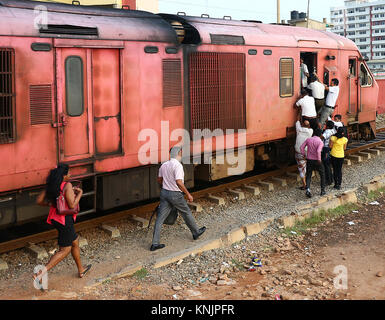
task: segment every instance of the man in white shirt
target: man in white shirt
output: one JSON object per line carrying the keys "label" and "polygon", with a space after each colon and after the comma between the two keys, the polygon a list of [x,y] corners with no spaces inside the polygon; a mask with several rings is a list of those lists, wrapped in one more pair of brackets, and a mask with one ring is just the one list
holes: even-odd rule
{"label": "man in white shirt", "polygon": [[342,116],[338,114],[339,115],[335,115],[334,118],[334,124],[335,130],[337,133],[338,128],[340,127],[344,127],[344,125],[342,121]]}
{"label": "man in white shirt", "polygon": [[199,229],[198,228],[190,209],[184,197],[185,193],[189,202],[193,202],[193,198],[187,189],[184,184],[184,174],[183,165],[181,164],[182,154],[182,149],[179,147],[174,147],[170,152],[170,160],[164,163],[159,169],[158,182],[162,188],[160,196],[160,203],[157,214],[154,231],[152,245],[150,250],[153,251],[161,249],[165,247],[165,245],[160,243],[160,237],[161,227],[173,208],[176,208],[180,213],[186,224],[192,233],[194,240],[196,240],[206,231],[206,227]]}
{"label": "man in white shirt", "polygon": [[313,129],[310,128],[310,123],[306,119],[301,125],[300,119],[301,117],[299,112],[298,117],[296,124],[296,129],[297,137],[296,135],[295,153],[295,157],[297,164],[300,176],[302,180],[303,185],[300,190],[306,190],[306,166],[307,164],[306,157],[302,154],[300,149],[302,145],[307,139],[312,137],[313,133]]}
{"label": "man in white shirt", "polygon": [[300,62],[301,78],[302,88],[306,88],[307,87],[309,74],[308,68],[306,64],[305,64],[303,59],[301,57]]}
{"label": "man in white shirt", "polygon": [[321,83],[316,75],[313,75],[310,79],[310,84],[306,87],[312,91],[312,96],[314,97],[315,101],[316,111],[318,115],[321,109],[325,104],[325,86]]}
{"label": "man in white shirt", "polygon": [[340,89],[339,86],[339,80],[337,79],[332,79],[330,88],[326,85],[325,84],[325,88],[328,92],[328,94],[326,98],[325,106],[321,109],[320,114],[320,121],[321,129],[325,124],[325,123],[329,117],[333,114],[339,94]]}
{"label": "man in white shirt", "polygon": [[316,109],[315,104],[315,100],[313,97],[309,96],[307,89],[302,89],[300,98],[297,102],[296,105],[297,107],[301,107],[302,113],[301,112],[302,118],[302,122],[306,121],[306,120],[310,122],[310,126],[313,130],[317,128],[318,128],[318,123]]}

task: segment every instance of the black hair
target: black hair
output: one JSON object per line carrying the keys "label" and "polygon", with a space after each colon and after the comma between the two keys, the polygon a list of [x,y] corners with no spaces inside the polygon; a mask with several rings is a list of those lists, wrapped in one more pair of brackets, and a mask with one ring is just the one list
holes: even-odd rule
{"label": "black hair", "polygon": [[309,94],[309,92],[306,88],[302,88],[301,91],[301,95],[303,95],[304,96]]}
{"label": "black hair", "polygon": [[337,129],[337,133],[334,135],[339,139],[340,139],[344,137],[345,135],[345,131],[344,127],[340,127]]}
{"label": "black hair", "polygon": [[334,127],[334,122],[332,121],[327,121],[326,126],[327,129],[333,129]]}
{"label": "black hair", "polygon": [[314,136],[320,137],[322,134],[322,130],[318,128],[317,127],[314,131],[313,137]]}
{"label": "black hair", "polygon": [[170,157],[171,159],[175,159],[181,151],[182,149],[182,147],[176,146],[174,146],[174,147],[170,149]]}
{"label": "black hair", "polygon": [[60,193],[60,187],[63,181],[64,177],[64,176],[68,175],[69,170],[69,166],[66,164],[59,164],[58,167],[50,171],[46,183],[47,184],[46,189],[46,199],[53,204],[54,204],[56,203],[56,199],[59,197]]}
{"label": "black hair", "polygon": [[342,120],[342,115],[338,114],[334,116],[335,120],[337,118],[340,120]]}
{"label": "black hair", "polygon": [[310,83],[317,81],[317,77],[314,75],[313,74],[310,78]]}
{"label": "black hair", "polygon": [[339,85],[339,80],[335,78],[333,80],[332,78],[332,82],[337,86]]}

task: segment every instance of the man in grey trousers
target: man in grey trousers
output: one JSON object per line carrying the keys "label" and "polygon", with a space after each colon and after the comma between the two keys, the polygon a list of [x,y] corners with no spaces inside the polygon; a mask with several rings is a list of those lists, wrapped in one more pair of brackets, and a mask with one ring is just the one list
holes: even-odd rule
{"label": "man in grey trousers", "polygon": [[184,197],[185,193],[189,202],[193,202],[193,198],[184,185],[184,174],[183,165],[181,164],[182,154],[182,149],[179,147],[174,147],[170,152],[170,160],[164,163],[159,170],[158,181],[162,188],[160,196],[160,203],[154,230],[152,245],[150,249],[151,251],[155,251],[164,248],[165,244],[160,244],[160,236],[162,225],[174,207],[179,211],[192,234],[195,241],[206,231],[206,227],[198,228],[190,209]]}

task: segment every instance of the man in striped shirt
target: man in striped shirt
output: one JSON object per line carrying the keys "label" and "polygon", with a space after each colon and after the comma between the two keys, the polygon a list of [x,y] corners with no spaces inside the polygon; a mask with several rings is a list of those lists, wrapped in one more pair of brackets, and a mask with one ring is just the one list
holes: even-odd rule
{"label": "man in striped shirt", "polygon": [[[310,188],[313,170],[317,170],[319,172],[321,179],[321,196],[326,195],[325,188],[325,172],[324,167],[322,161],[321,155],[324,145],[320,137],[321,137],[322,133],[321,129],[315,129],[313,137],[308,139],[302,144],[301,149],[301,153],[307,158],[306,177],[306,193],[307,197],[311,198],[312,196]],[[307,146],[307,156],[305,153],[305,149]]]}

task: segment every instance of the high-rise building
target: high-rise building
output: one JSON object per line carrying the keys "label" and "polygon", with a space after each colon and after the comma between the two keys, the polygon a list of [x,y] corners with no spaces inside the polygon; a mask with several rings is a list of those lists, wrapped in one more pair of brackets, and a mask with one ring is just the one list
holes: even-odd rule
{"label": "high-rise building", "polygon": [[373,69],[379,68],[383,65],[385,65],[385,57],[385,1],[359,0],[345,0],[344,7],[335,7],[331,8],[331,22],[334,26],[330,31],[346,37],[355,42],[361,53],[372,61],[370,64]]}

